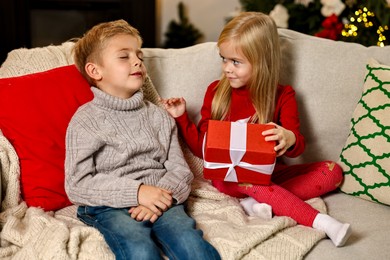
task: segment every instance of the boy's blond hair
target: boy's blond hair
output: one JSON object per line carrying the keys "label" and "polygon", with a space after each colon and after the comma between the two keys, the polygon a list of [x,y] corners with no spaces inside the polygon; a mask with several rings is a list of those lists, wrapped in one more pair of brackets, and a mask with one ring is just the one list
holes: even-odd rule
{"label": "boy's blond hair", "polygon": [[95,80],[90,77],[87,73],[85,69],[85,65],[89,62],[98,63],[99,65],[100,59],[100,54],[102,50],[106,45],[107,40],[114,36],[122,34],[129,35],[136,37],[139,42],[140,46],[142,45],[142,39],[138,30],[130,25],[124,20],[115,20],[117,21],[106,22],[96,25],[89,30],[82,38],[78,39],[73,48],[73,55],[75,64],[78,69],[91,85],[95,85]]}
{"label": "boy's blond hair", "polygon": [[[272,121],[275,107],[275,102],[280,70],[280,52],[279,39],[276,25],[272,18],[265,14],[258,12],[243,12],[228,23],[221,32],[218,42],[218,46],[225,42],[229,41],[234,44],[235,48],[241,50],[244,55],[252,66],[252,74],[247,86],[251,95],[251,100],[257,113],[250,119],[259,123],[266,123]],[[219,120],[223,120],[229,112],[231,92],[231,88],[228,80],[224,74],[216,88],[216,93],[212,102],[211,118]]]}

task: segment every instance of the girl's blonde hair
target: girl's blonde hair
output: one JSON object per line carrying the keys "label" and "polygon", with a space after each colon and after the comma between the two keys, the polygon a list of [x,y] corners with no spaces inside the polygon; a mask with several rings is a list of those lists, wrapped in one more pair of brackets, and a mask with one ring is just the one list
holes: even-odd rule
{"label": "girl's blonde hair", "polygon": [[86,73],[85,69],[85,65],[89,62],[100,63],[100,55],[102,50],[106,45],[107,40],[114,36],[122,34],[129,35],[136,37],[139,42],[140,46],[142,45],[142,39],[138,30],[130,25],[123,19],[114,21],[101,23],[91,28],[82,38],[78,39],[73,48],[73,55],[75,64],[78,69],[91,85],[95,85],[95,81]]}
{"label": "girl's blonde hair", "polygon": [[[275,102],[280,70],[280,52],[279,39],[276,25],[272,18],[265,14],[257,12],[243,12],[228,23],[221,32],[218,42],[218,48],[223,43],[229,41],[234,44],[239,51],[240,49],[252,66],[252,75],[246,87],[248,88],[251,96],[252,102],[257,113],[251,117],[251,122],[266,123],[272,121],[275,107]],[[224,74],[216,88],[216,93],[212,102],[212,108],[211,115],[212,119],[221,120],[225,119],[229,112],[231,92],[231,88],[228,80]]]}

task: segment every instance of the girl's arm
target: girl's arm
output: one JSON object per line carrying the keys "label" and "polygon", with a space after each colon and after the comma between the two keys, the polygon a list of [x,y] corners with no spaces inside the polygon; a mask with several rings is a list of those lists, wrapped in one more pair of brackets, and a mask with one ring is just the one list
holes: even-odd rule
{"label": "girl's arm", "polygon": [[[287,136],[286,139],[288,146],[284,154],[289,157],[296,157],[302,154],[305,148],[305,141],[303,136],[300,131],[300,125],[298,108],[295,96],[295,92],[293,88],[287,85],[288,86],[280,86],[278,89],[278,96],[274,118],[274,122],[281,127],[286,130],[285,135]],[[291,133],[295,135],[291,137]],[[295,142],[293,142],[295,136]]]}
{"label": "girl's arm", "polygon": [[284,155],[288,150],[294,146],[296,142],[296,138],[294,133],[290,130],[286,129],[279,125],[272,122],[268,124],[274,125],[274,128],[272,129],[267,130],[262,133],[265,137],[266,142],[267,141],[276,141],[276,144],[274,148],[276,152],[276,156],[278,157]]}
{"label": "girl's arm", "polygon": [[[200,158],[203,158],[202,149],[203,142],[204,136],[207,130],[208,125],[211,115],[211,103],[213,98],[214,92],[213,90],[217,83],[216,81],[209,85],[205,95],[203,105],[201,109],[201,119],[198,124],[198,126],[189,118],[188,114],[184,109],[182,114],[176,117],[167,109],[167,105],[163,102],[166,108],[175,119],[180,133],[186,143],[193,154]],[[182,99],[175,99],[175,101],[184,102],[185,105],[185,100],[180,101]]]}

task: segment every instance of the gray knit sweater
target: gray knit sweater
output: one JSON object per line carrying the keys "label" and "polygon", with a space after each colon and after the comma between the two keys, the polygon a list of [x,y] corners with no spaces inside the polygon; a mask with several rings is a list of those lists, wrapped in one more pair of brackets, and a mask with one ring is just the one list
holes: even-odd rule
{"label": "gray knit sweater", "polygon": [[139,90],[131,98],[124,100],[110,95],[92,86],[94,99],[80,107],[73,117],[68,127],[66,137],[65,182],[65,189],[70,200],[74,203],[80,205],[120,207],[129,207],[138,205],[138,189],[141,184],[151,185],[171,190],[178,204],[184,202],[189,196],[193,176],[183,156],[177,137],[177,130],[174,120],[161,108],[143,99],[143,93]]}

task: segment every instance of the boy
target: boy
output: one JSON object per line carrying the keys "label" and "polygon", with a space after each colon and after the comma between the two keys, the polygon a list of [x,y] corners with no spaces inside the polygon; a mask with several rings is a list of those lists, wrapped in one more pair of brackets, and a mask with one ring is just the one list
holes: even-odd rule
{"label": "boy", "polygon": [[161,259],[160,249],[171,259],[220,259],[219,254],[209,243],[202,238],[202,231],[195,229],[195,221],[186,214],[182,203],[188,198],[193,177],[185,161],[178,142],[176,124],[164,110],[149,102],[144,100],[141,88],[145,80],[146,70],[143,64],[141,47],[142,41],[138,31],[123,20],[98,24],[85,34],[74,46],[74,58],[77,67],[92,86],[93,100],[85,104],[78,109],[68,126],[66,138],[65,189],[71,201],[79,205],[77,214],[79,219],[87,224],[96,228],[102,233],[117,259]]}

